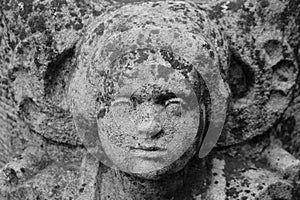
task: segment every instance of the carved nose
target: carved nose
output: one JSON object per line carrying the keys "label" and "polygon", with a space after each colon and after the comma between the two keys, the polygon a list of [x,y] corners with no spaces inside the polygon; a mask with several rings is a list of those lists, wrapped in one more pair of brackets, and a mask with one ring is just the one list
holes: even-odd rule
{"label": "carved nose", "polygon": [[161,132],[162,128],[160,123],[157,120],[153,119],[154,120],[149,120],[138,124],[138,133],[144,137],[148,138],[152,138],[157,136]]}

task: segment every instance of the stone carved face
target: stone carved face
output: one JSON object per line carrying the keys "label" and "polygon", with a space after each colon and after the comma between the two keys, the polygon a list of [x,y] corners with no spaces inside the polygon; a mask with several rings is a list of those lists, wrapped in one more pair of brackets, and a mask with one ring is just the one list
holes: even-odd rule
{"label": "stone carved face", "polygon": [[[183,168],[198,150],[200,158],[208,154],[217,141],[222,128],[225,117],[228,94],[220,73],[218,52],[213,48],[215,39],[211,39],[211,32],[209,22],[201,19],[201,27],[196,19],[203,17],[196,5],[183,2],[169,2],[161,1],[161,8],[151,3],[125,6],[104,15],[89,26],[86,37],[82,40],[78,54],[78,69],[75,73],[70,85],[69,92],[71,103],[71,110],[78,133],[84,141],[87,149],[109,167],[115,167],[126,172],[138,174],[144,177],[150,177],[178,171]],[[177,4],[188,12],[177,12]],[[174,23],[175,17],[180,23]],[[191,15],[187,19],[186,14]],[[136,22],[136,16],[140,16]],[[199,28],[189,29],[195,26]]]}
{"label": "stone carved face", "polygon": [[[115,67],[123,72],[118,76],[116,72],[111,72],[111,76],[117,79],[114,83],[114,93],[108,106],[103,106],[99,111],[97,119],[99,137],[105,152],[112,162],[121,170],[138,174],[155,173],[177,161],[177,165],[176,170],[180,170],[195,153],[199,139],[198,131],[201,120],[199,104],[200,98],[200,94],[197,96],[191,84],[185,76],[178,70],[173,69],[170,64],[166,62],[156,54],[150,52],[148,59],[132,65],[128,63],[124,57],[122,63],[115,63]],[[123,65],[131,67],[124,69]]]}
{"label": "stone carved face", "polygon": [[[74,87],[87,95],[77,93],[74,99],[78,107],[74,107],[75,122],[79,132],[86,141],[87,147],[101,149],[99,154],[94,154],[104,164],[122,171],[139,175],[143,177],[153,178],[163,174],[175,172],[183,168],[199,149],[201,139],[204,131],[206,116],[208,93],[204,94],[207,89],[201,76],[187,61],[166,51],[144,49],[124,54],[114,61],[107,70],[91,69],[85,73],[77,73],[82,79],[74,82]],[[81,122],[82,116],[75,113],[90,112],[94,113],[95,122]],[[92,88],[99,92],[93,92]],[[82,85],[77,83],[81,81]],[[86,84],[91,86],[83,86]]]}

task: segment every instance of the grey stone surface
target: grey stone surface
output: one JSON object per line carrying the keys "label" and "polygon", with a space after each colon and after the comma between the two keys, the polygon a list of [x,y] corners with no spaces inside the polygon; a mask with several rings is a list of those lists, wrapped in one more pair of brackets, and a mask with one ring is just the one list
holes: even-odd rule
{"label": "grey stone surface", "polygon": [[[162,9],[160,15],[182,14],[182,18],[174,19],[170,26],[183,26],[182,30],[186,35],[194,32],[203,36],[208,45],[204,45],[207,53],[212,52],[219,67],[208,70],[218,70],[229,90],[227,119],[221,137],[215,150],[202,160],[194,158],[183,170],[157,180],[148,180],[108,168],[100,163],[87,153],[82,136],[77,131],[68,91],[72,80],[78,76],[78,63],[84,63],[85,59],[90,59],[82,52],[90,52],[88,42],[97,44],[103,34],[129,31],[131,26],[135,27],[161,22],[144,13],[133,8],[147,6],[147,1],[143,0],[98,1],[72,0],[68,1],[42,0],[33,1],[17,0],[0,1],[0,160],[0,199],[135,199],[256,199],[299,199],[299,176],[298,178],[300,117],[299,102],[299,49],[300,3],[296,0],[247,0],[235,1],[215,0],[211,1],[193,0],[198,4],[199,15],[193,16],[184,23],[185,3],[175,3],[173,10]],[[117,13],[121,9],[138,13],[132,22],[122,23],[123,18],[117,17],[115,22],[106,21],[102,17],[111,15],[106,13]],[[189,48],[175,40],[173,48],[182,47],[180,56],[187,57]],[[89,31],[91,27],[97,29],[97,42]],[[80,97],[91,99],[92,92]],[[73,88],[83,83],[79,81],[71,84]],[[276,149],[273,140],[269,141],[270,136],[276,138]],[[118,53],[118,49],[114,49],[112,45],[112,53]],[[170,36],[165,41],[170,42],[174,38]],[[101,25],[100,20],[105,21],[105,27]],[[156,6],[166,4],[158,1]],[[127,42],[122,38],[118,43]],[[195,29],[202,25],[202,30]],[[197,20],[202,21],[196,25]]]}

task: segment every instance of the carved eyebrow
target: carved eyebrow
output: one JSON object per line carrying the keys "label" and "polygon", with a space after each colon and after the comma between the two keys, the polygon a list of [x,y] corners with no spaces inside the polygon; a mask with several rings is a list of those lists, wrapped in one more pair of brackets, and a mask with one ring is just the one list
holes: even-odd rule
{"label": "carved eyebrow", "polygon": [[168,100],[167,100],[165,104],[166,106],[170,104],[171,103],[180,103],[184,105],[188,105],[187,104],[183,99],[179,98],[172,98]]}
{"label": "carved eyebrow", "polygon": [[165,105],[167,101],[171,99],[176,98],[176,95],[172,92],[168,92],[166,93],[157,95],[154,99],[156,104],[157,103],[163,105]]}
{"label": "carved eyebrow", "polygon": [[130,103],[131,105],[131,100],[128,98],[124,97],[120,97],[118,98],[113,101],[112,100],[111,106],[112,106],[123,103]]}

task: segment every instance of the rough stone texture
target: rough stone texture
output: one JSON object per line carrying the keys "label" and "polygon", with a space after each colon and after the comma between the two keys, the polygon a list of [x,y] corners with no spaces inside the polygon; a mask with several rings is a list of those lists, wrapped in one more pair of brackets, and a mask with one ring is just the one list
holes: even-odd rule
{"label": "rough stone texture", "polygon": [[[232,99],[227,126],[222,136],[221,145],[227,145],[241,141],[269,130],[280,117],[290,101],[294,89],[298,66],[296,58],[298,53],[297,48],[297,13],[295,9],[298,5],[296,1],[281,2],[277,1],[258,3],[247,1],[241,3],[222,1],[213,1],[208,4],[203,5],[209,12],[210,18],[218,23],[221,30],[226,33],[231,44],[231,64],[225,74],[227,74],[229,87],[231,85]],[[74,46],[86,24],[93,18],[99,16],[104,8],[110,4],[105,1],[101,3],[87,3],[83,1],[66,2],[62,1],[54,3],[50,1],[37,2],[25,1],[3,1],[1,20],[3,24],[1,33],[2,45],[3,87],[14,87],[14,95],[5,94],[7,100],[2,102],[10,101],[3,106],[8,104],[14,109],[24,101],[24,97],[39,100],[46,98],[50,105],[55,104],[59,108],[66,111],[63,115],[67,115],[67,104],[64,90],[73,71],[74,65]],[[42,127],[35,131],[52,140],[75,145],[80,143],[80,139],[69,129],[56,132],[50,128],[45,131]],[[6,126],[16,122],[5,122]],[[21,138],[20,134],[16,134],[16,138]],[[2,119],[8,120],[6,116]],[[9,112],[14,116],[13,111]],[[59,132],[64,132],[63,136]]]}
{"label": "rough stone texture", "polygon": [[[299,145],[300,140],[299,136],[300,124],[299,114],[297,111],[299,110],[300,106],[299,96],[297,96],[290,105],[282,117],[282,118],[279,123],[273,130],[274,135],[278,138],[280,138],[283,146],[287,151],[292,152],[295,157],[299,159],[300,157],[300,152]],[[297,87],[298,89],[299,92],[299,83]]]}
{"label": "rough stone texture", "polygon": [[265,156],[270,166],[277,171],[287,178],[291,176],[291,177],[295,177],[299,173],[300,165],[300,161],[297,159],[292,155],[279,146],[277,145],[273,145],[271,146],[265,150]]}
{"label": "rough stone texture", "polygon": [[[153,191],[153,198],[164,195],[167,197],[183,183],[189,187],[179,191],[178,199],[219,199],[214,196],[216,190],[224,199],[295,199],[300,198],[299,190],[300,184],[297,168],[292,164],[276,162],[278,155],[292,162],[300,162],[282,148],[271,149],[268,139],[268,135],[274,135],[281,140],[282,146],[299,158],[300,105],[299,94],[300,79],[298,75],[299,65],[300,4],[298,0],[247,0],[235,1],[215,0],[211,1],[195,0],[208,15],[209,19],[216,23],[216,28],[226,35],[229,43],[229,56],[220,57],[225,62],[230,61],[230,66],[223,66],[222,73],[229,86],[231,95],[227,123],[220,139],[218,148],[203,161],[195,159],[188,167],[185,183],[181,178],[181,174],[158,187],[156,183],[141,180],[100,167],[94,159],[87,157],[80,138],[76,133],[68,105],[67,90],[69,82],[76,68],[76,52],[87,25],[102,14],[106,8],[113,10],[123,4],[145,2],[136,0],[122,0],[117,3],[113,1],[55,0],[36,1],[14,0],[5,0],[0,3],[0,153],[0,166],[6,166],[1,170],[0,181],[0,197],[4,199],[93,199],[118,199],[120,195],[129,199],[142,194],[134,192],[144,187]],[[272,151],[261,154],[266,146]],[[246,141],[253,141],[255,145],[247,145]],[[230,147],[233,143],[238,147]]]}
{"label": "rough stone texture", "polygon": [[[291,175],[287,177],[281,170],[277,172],[272,164],[270,166],[267,160],[277,160],[270,154],[265,154],[263,150],[271,144],[268,138],[259,138],[260,143],[256,140],[252,141],[245,145],[223,150],[214,151],[211,155],[202,160],[196,158],[188,165],[186,169],[176,174],[163,178],[159,181],[155,181],[142,179],[110,169],[102,165],[99,166],[93,157],[80,152],[73,149],[74,154],[64,147],[59,148],[57,145],[50,145],[44,149],[44,154],[39,148],[31,147],[26,154],[29,158],[25,161],[15,160],[4,167],[1,172],[1,190],[0,197],[19,200],[25,197],[29,199],[87,199],[121,199],[163,199],[185,199],[190,200],[195,199],[200,200],[243,199],[247,200],[256,199],[283,199],[290,200],[297,190],[296,185],[297,175]],[[284,152],[284,150],[276,147],[277,151]],[[60,149],[60,154],[56,153],[56,149]],[[40,163],[32,167],[32,163]],[[293,157],[289,154],[285,153],[286,156]]]}
{"label": "rough stone texture", "polygon": [[[225,188],[226,194],[228,199],[293,199],[293,181],[291,181],[284,175],[277,171],[272,170],[272,165],[268,165],[263,154],[261,154],[262,151],[268,144],[265,139],[265,142],[261,143],[254,141],[248,145],[246,145],[241,148],[233,149],[226,153],[225,154],[224,159],[226,163],[225,171],[225,175],[227,183]],[[266,159],[276,159],[270,156]],[[296,178],[291,176],[291,180]]]}
{"label": "rough stone texture", "polygon": [[293,96],[295,89],[298,70],[297,56],[299,41],[298,31],[299,27],[296,15],[298,15],[297,11],[298,1],[219,1],[208,5],[211,12],[210,17],[220,24],[223,29],[227,34],[231,43],[232,52],[232,61],[227,75],[232,94],[232,101],[231,114],[228,119],[229,132],[223,134],[223,139],[219,142],[225,145],[235,143],[265,132],[269,130],[280,117],[289,104]]}

